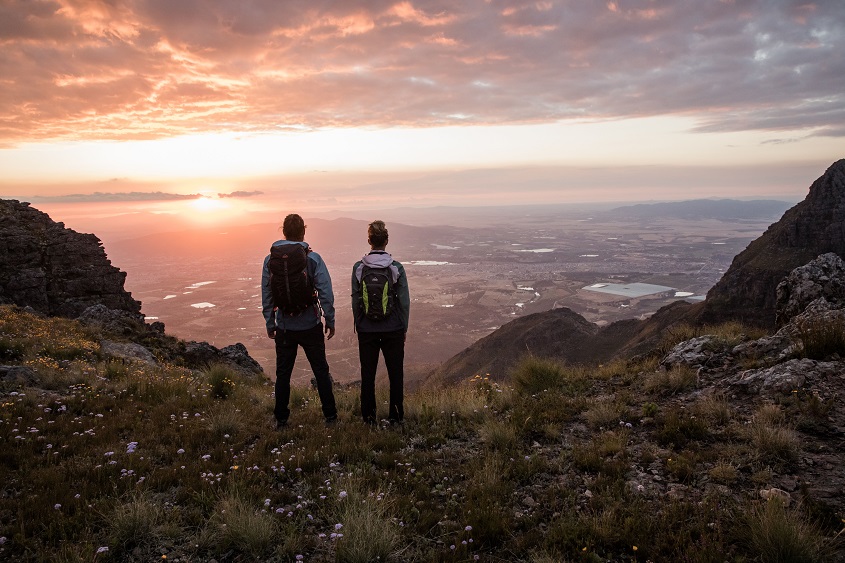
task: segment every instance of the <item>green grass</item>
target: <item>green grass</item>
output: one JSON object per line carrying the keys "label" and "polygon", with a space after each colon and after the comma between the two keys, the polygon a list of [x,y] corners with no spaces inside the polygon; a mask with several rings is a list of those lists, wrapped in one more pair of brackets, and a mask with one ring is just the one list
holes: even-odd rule
{"label": "green grass", "polygon": [[[527,359],[518,367],[513,387],[479,376],[454,387],[427,388],[405,395],[405,426],[373,429],[359,421],[357,389],[335,389],[342,423],[326,428],[315,391],[302,386],[292,392],[290,425],[282,432],[274,431],[272,385],[267,381],[241,377],[224,368],[193,371],[177,366],[153,367],[104,361],[99,355],[98,337],[70,321],[61,321],[64,341],[47,356],[40,340],[53,334],[52,321],[0,306],[0,341],[15,357],[6,361],[31,367],[38,381],[31,387],[3,387],[0,398],[0,559],[13,561],[148,561],[152,560],[217,561],[398,561],[693,561],[756,560],[767,533],[788,534],[780,554],[805,543],[810,557],[824,557],[836,545],[827,540],[840,530],[821,529],[794,510],[776,514],[760,513],[757,491],[800,450],[794,441],[778,442],[763,427],[794,437],[785,408],[763,404],[754,413],[731,411],[725,396],[704,397],[685,410],[672,403],[662,386],[649,394],[621,362],[597,369],[564,367],[547,360]],[[694,492],[706,481],[729,485],[732,495],[667,498],[666,489],[681,486]],[[655,473],[663,490],[637,490],[638,478]],[[54,357],[59,348],[86,352],[71,360]],[[728,533],[745,522],[748,534]]]}

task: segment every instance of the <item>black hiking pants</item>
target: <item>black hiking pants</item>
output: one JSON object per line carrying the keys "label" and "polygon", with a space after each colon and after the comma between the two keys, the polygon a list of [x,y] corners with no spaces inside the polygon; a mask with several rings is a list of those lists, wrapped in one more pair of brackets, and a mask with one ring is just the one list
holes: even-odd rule
{"label": "black hiking pants", "polygon": [[375,382],[380,351],[383,354],[390,384],[388,419],[392,422],[402,422],[404,415],[403,405],[404,355],[405,334],[403,330],[388,332],[358,332],[359,356],[361,368],[361,405],[363,420],[368,423],[377,423],[376,409]]}
{"label": "black hiking pants", "polygon": [[299,331],[285,330],[277,330],[275,338],[276,360],[275,405],[274,413],[276,420],[283,423],[287,422],[289,415],[290,381],[296,358],[299,345],[305,353],[315,377],[324,416],[328,420],[336,418],[337,412],[328,363],[326,357],[326,349],[322,322],[311,329]]}

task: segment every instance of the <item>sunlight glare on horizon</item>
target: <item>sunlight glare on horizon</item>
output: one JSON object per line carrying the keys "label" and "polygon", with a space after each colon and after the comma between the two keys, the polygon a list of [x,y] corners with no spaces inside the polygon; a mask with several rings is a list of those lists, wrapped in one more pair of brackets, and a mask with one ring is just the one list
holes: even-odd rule
{"label": "sunlight glare on horizon", "polygon": [[[760,144],[769,136],[764,132],[688,134],[694,121],[677,117],[655,117],[635,119],[582,122],[572,121],[547,124],[421,128],[322,129],[307,132],[263,134],[210,133],[143,141],[60,143],[50,147],[36,144],[14,151],[0,151],[0,165],[6,182],[31,178],[37,168],[42,181],[91,181],[111,177],[153,180],[241,178],[326,171],[398,170],[478,167],[482,166],[561,165],[615,166],[688,164],[719,165],[755,161]],[[823,148],[823,139],[806,139],[800,152],[795,145],[773,145],[766,151],[765,160],[780,154],[783,161],[811,160]],[[38,166],[48,155],[51,167]],[[151,175],[150,163],[157,163]]]}

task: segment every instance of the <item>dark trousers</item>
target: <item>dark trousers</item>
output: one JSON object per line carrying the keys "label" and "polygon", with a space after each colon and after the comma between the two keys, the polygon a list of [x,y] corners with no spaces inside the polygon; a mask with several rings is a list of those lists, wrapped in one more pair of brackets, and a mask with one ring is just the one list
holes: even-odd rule
{"label": "dark trousers", "polygon": [[365,422],[373,423],[377,421],[376,412],[375,381],[380,351],[383,355],[388,373],[390,389],[388,419],[392,421],[402,421],[404,416],[403,403],[403,385],[404,373],[403,368],[405,335],[403,330],[391,332],[358,332],[359,355],[361,370],[361,403],[362,415]]}
{"label": "dark trousers", "polygon": [[328,420],[337,417],[337,412],[328,363],[326,357],[325,342],[322,323],[310,329],[301,331],[277,330],[275,339],[276,359],[275,404],[274,414],[276,419],[281,422],[287,422],[289,415],[290,381],[296,358],[299,345],[305,353],[315,377],[324,415]]}

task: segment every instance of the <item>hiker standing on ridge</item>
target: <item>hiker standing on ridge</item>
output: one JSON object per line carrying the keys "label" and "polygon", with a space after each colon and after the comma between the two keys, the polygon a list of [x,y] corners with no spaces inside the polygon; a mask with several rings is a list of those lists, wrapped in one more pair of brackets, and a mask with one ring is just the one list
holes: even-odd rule
{"label": "hiker standing on ridge", "polygon": [[[337,421],[337,412],[325,347],[324,330],[329,340],[335,335],[335,315],[332,285],[328,269],[319,254],[311,250],[304,240],[306,225],[299,214],[290,214],[285,217],[282,228],[285,239],[273,242],[270,253],[264,260],[262,274],[262,304],[268,338],[275,339],[276,361],[275,402],[274,414],[278,429],[285,427],[289,417],[290,381],[299,345],[304,351],[315,377],[324,417],[328,425]],[[325,317],[325,330],[321,318]]]}
{"label": "hiker standing on ridge", "polygon": [[403,421],[404,346],[409,323],[410,300],[407,280],[403,266],[384,250],[388,242],[388,231],[384,222],[376,220],[368,225],[368,241],[372,250],[354,265],[351,279],[353,316],[358,339],[361,370],[361,405],[363,420],[369,424],[376,424],[375,380],[380,351],[383,355],[389,379],[389,404],[388,419],[391,424],[397,424]]}

